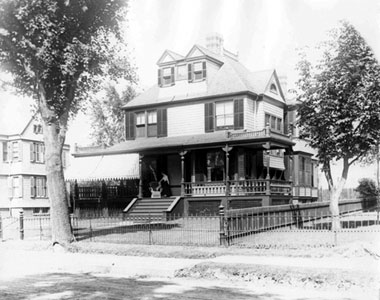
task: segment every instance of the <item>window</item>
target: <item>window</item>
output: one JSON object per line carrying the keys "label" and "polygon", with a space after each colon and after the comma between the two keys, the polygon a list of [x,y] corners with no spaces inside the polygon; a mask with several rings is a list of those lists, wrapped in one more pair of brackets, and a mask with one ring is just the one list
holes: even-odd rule
{"label": "window", "polygon": [[38,208],[33,208],[33,214],[36,215],[45,215],[49,214],[49,208],[43,207],[45,208],[41,208],[37,207]]}
{"label": "window", "polygon": [[202,63],[200,62],[196,63],[193,64],[194,72],[193,70],[194,74],[194,80],[197,81],[198,79],[198,81],[203,79],[202,68]]}
{"label": "window", "polygon": [[33,132],[36,134],[41,134],[43,133],[42,126],[43,125],[38,124],[34,124],[33,127]]}
{"label": "window", "polygon": [[182,80],[186,80],[187,78],[187,76],[186,65],[181,65],[177,66],[177,75],[176,79],[177,81]]}
{"label": "window", "polygon": [[275,84],[273,82],[270,86],[270,92],[277,94],[277,88]]}
{"label": "window", "polygon": [[212,132],[215,130],[219,130],[232,129],[236,130],[244,128],[244,99],[234,99],[234,100],[214,102],[205,103],[205,108],[204,112],[205,118],[205,132]]}
{"label": "window", "polygon": [[206,78],[206,62],[204,61],[202,62],[196,62],[188,64],[188,81],[191,82],[195,81],[195,82],[203,80],[207,79]]}
{"label": "window", "polygon": [[228,128],[233,126],[234,124],[234,110],[233,101],[227,101],[223,102],[217,102],[215,105],[216,127],[219,128]]}
{"label": "window", "polygon": [[164,68],[163,71],[163,85],[171,85],[172,81],[172,68]]}
{"label": "window", "polygon": [[169,86],[174,85],[175,81],[174,74],[174,66],[172,67],[168,67],[160,69],[158,69],[158,84],[160,87],[165,86]]}
{"label": "window", "polygon": [[12,142],[12,160],[14,161],[19,159],[19,143],[17,140],[16,142]]}
{"label": "window", "polygon": [[33,162],[44,163],[44,154],[45,150],[44,145],[43,143],[34,142],[30,144],[30,161]]}
{"label": "window", "polygon": [[31,193],[31,197],[43,198],[47,197],[46,184],[46,177],[42,176],[37,176],[35,177],[31,177],[30,179]]}
{"label": "window", "polygon": [[2,142],[3,154],[3,162],[7,162],[8,160],[8,143],[6,142]]}
{"label": "window", "polygon": [[[136,121],[136,126],[132,125],[133,124],[134,120],[131,119],[131,114],[129,113],[126,114],[126,136],[128,139],[132,139],[136,137],[162,137],[167,136],[167,111],[165,107],[164,109],[160,109],[140,112],[134,114],[134,118]],[[131,130],[131,126],[136,128],[135,136],[133,130]]]}
{"label": "window", "polygon": [[283,120],[280,118],[267,114],[265,114],[265,126],[267,126],[269,125],[271,129],[276,131],[283,132]]}
{"label": "window", "polygon": [[152,137],[157,136],[157,111],[148,111],[148,133],[147,131],[148,137]]}
{"label": "window", "polygon": [[136,137],[144,137],[145,135],[145,124],[146,126],[145,110],[144,112],[140,112],[136,113]]}

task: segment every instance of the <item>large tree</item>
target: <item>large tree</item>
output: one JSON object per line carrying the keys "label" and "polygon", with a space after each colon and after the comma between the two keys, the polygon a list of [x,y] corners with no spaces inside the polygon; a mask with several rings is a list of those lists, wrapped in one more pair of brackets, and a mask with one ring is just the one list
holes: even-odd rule
{"label": "large tree", "polygon": [[[320,45],[323,52],[322,59],[314,65],[303,55],[297,66],[300,72],[300,78],[298,82],[299,93],[298,99],[302,101],[299,111],[299,124],[302,136],[310,139],[310,145],[317,150],[319,159],[331,193],[330,208],[333,218],[333,229],[340,229],[338,202],[348,176],[349,167],[364,156],[378,143],[380,136],[380,67],[370,47],[356,29],[350,24],[346,22],[341,22],[340,27],[330,32],[328,40]],[[330,164],[334,161],[342,161],[343,166],[340,179],[336,182],[332,176]]]}
{"label": "large tree", "polygon": [[124,113],[122,109],[123,106],[136,96],[135,90],[132,85],[127,85],[120,91],[118,91],[116,84],[111,82],[107,82],[105,87],[102,91],[92,98],[87,109],[91,117],[91,128],[92,130],[90,134],[94,142],[98,145],[111,146],[124,140]]}
{"label": "large tree", "polygon": [[14,86],[21,92],[29,94],[36,99],[37,109],[42,119],[46,156],[46,168],[48,189],[51,207],[52,240],[66,245],[72,238],[61,157],[62,149],[65,141],[68,119],[78,111],[89,90],[95,88],[99,78],[105,75],[115,79],[121,77],[133,79],[134,75],[130,68],[124,49],[125,45],[122,22],[127,12],[127,0],[0,0],[0,65],[2,71],[12,75]]}

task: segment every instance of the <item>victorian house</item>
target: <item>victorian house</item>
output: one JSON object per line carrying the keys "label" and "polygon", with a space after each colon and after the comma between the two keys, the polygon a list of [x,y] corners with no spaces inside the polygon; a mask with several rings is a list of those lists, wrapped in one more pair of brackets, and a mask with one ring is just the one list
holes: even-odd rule
{"label": "victorian house", "polygon": [[189,214],[216,214],[220,206],[229,209],[288,204],[296,192],[298,201],[309,202],[317,200],[317,168],[311,151],[302,149],[295,154],[294,149],[298,141],[293,135],[296,106],[288,104],[279,76],[274,69],[252,72],[239,62],[238,56],[224,49],[222,37],[217,35],[207,38],[207,47],[195,44],[185,56],[166,49],[157,62],[157,83],[124,106],[125,116],[125,135],[126,141],[107,149],[100,150],[95,153],[77,152],[75,157],[85,157],[91,155],[124,155],[135,152],[139,155],[138,170],[138,194],[124,211],[131,215],[141,215],[162,211]]}
{"label": "victorian house", "polygon": [[[49,214],[50,204],[47,192],[48,188],[46,178],[44,147],[42,129],[42,125],[31,111],[28,100],[20,98],[4,98],[0,100],[0,214],[3,216],[18,216],[19,211],[22,210],[26,216]],[[64,169],[68,166],[69,152],[69,146],[65,144],[62,156]]]}

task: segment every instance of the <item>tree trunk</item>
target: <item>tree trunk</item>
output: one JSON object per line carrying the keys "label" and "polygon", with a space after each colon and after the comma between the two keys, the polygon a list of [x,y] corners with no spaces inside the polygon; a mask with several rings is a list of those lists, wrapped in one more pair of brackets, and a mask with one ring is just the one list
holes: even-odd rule
{"label": "tree trunk", "polygon": [[44,121],[44,129],[45,155],[47,179],[48,194],[50,201],[50,212],[52,236],[52,243],[57,242],[62,245],[66,245],[71,242],[73,239],[69,214],[67,198],[62,165],[62,154],[63,144],[60,140],[56,124],[46,124]]}
{"label": "tree trunk", "polygon": [[332,218],[332,231],[340,230],[341,228],[339,213],[339,200],[341,196],[344,187],[347,179],[349,166],[348,158],[343,158],[343,166],[342,175],[337,185],[334,185],[331,174],[330,164],[328,163],[325,169],[325,174],[329,187],[331,193],[330,206],[329,204],[330,211]]}

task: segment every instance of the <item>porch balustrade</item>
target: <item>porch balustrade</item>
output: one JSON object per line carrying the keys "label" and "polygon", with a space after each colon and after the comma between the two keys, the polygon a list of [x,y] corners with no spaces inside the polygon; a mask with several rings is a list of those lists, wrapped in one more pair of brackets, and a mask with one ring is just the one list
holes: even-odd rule
{"label": "porch balustrade", "polygon": [[[275,180],[253,179],[249,180],[232,180],[228,181],[229,185],[229,194],[232,196],[243,196],[265,194],[269,195],[273,194],[290,195],[292,190],[291,186],[291,182],[287,181]],[[226,181],[220,181],[218,182],[185,182],[184,187],[185,195],[197,197],[198,196],[226,196]]]}

